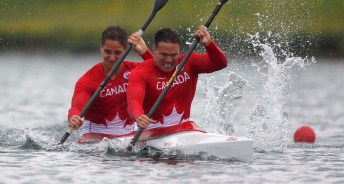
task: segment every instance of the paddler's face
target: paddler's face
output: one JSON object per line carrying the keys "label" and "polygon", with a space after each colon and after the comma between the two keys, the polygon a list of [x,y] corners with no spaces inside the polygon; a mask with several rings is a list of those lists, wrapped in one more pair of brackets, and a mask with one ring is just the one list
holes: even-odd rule
{"label": "paddler's face", "polygon": [[178,59],[180,47],[179,44],[174,43],[160,42],[158,44],[154,46],[153,50],[155,59],[154,59],[157,66],[160,70],[167,73],[173,71],[176,67],[178,63]]}
{"label": "paddler's face", "polygon": [[114,66],[114,65],[122,54],[124,52],[125,48],[121,45],[119,41],[111,40],[105,40],[104,44],[102,45],[100,49],[102,54],[103,59],[103,63],[106,68],[106,69],[111,70],[112,66]]}

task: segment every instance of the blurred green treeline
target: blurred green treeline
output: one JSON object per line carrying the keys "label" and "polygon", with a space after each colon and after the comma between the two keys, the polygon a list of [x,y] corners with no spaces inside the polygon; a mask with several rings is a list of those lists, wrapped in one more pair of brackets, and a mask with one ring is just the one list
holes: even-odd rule
{"label": "blurred green treeline", "polygon": [[[130,33],[139,30],[150,14],[153,6],[154,0],[61,0],[57,1],[39,0],[0,0],[0,51],[26,51],[30,52],[40,50],[82,52],[98,52],[100,36],[102,31],[109,25],[121,25]],[[250,44],[250,36],[259,33],[262,38],[267,38],[270,33],[270,41],[288,44],[289,50],[301,55],[308,54],[323,56],[344,56],[344,0],[230,0],[223,8],[215,19],[210,28],[213,38],[223,46],[227,52],[246,54],[253,50]],[[143,35],[148,44],[152,44],[153,37],[156,30],[163,27],[172,27],[180,33],[184,42],[191,41],[191,33],[195,31],[198,25],[205,23],[216,5],[217,0],[170,0],[167,4],[156,16]]]}

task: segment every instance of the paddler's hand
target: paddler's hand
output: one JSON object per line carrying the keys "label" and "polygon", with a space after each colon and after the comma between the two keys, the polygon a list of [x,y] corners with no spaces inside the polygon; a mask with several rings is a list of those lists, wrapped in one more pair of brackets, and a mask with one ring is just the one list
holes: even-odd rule
{"label": "paddler's hand", "polygon": [[138,32],[135,32],[131,34],[128,39],[129,45],[130,43],[133,47],[134,51],[140,55],[141,55],[146,52],[148,48],[147,47],[144,41],[141,36],[139,36]]}
{"label": "paddler's hand", "polygon": [[153,123],[153,124],[157,123],[157,121],[152,119],[145,115],[142,115],[140,116],[135,120],[137,124],[139,127],[144,129],[148,127],[149,125],[149,124]]}
{"label": "paddler's hand", "polygon": [[73,128],[74,130],[78,130],[83,124],[84,118],[82,118],[77,115],[73,115],[68,121],[68,126]]}
{"label": "paddler's hand", "polygon": [[194,36],[198,37],[200,39],[200,43],[204,46],[207,46],[211,41],[211,37],[208,31],[207,32],[207,28],[203,25],[201,25],[198,30],[194,33]]}

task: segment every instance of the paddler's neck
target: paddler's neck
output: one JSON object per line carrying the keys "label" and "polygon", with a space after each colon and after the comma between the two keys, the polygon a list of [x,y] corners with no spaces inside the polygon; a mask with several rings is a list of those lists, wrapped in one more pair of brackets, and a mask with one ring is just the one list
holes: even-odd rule
{"label": "paddler's neck", "polygon": [[[114,79],[118,76],[122,69],[122,65],[120,65],[115,72],[111,77],[111,79]],[[108,75],[108,74],[111,70],[113,68],[109,67],[106,67],[104,64],[104,62],[102,66],[105,74]]]}

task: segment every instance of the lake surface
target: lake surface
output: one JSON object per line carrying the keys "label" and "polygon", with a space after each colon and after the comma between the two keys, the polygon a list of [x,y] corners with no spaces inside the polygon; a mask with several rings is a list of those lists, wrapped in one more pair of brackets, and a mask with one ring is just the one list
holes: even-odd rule
{"label": "lake surface", "polygon": [[[192,108],[192,117],[206,131],[254,138],[255,149],[253,164],[201,156],[178,155],[173,157],[158,158],[136,155],[125,157],[109,153],[109,146],[105,141],[92,145],[79,145],[74,142],[81,135],[77,130],[68,138],[63,149],[55,147],[67,128],[67,113],[76,80],[88,69],[100,60],[100,56],[86,56],[58,54],[52,55],[25,55],[2,54],[0,60],[0,183],[155,183],[301,183],[344,183],[344,77],[344,60],[331,61],[324,59],[316,59],[316,63],[305,64],[296,58],[294,64],[284,65],[273,63],[265,58],[263,63],[250,60],[230,59],[230,66],[225,70],[209,75],[203,75],[200,79],[199,84]],[[293,143],[293,134],[296,128],[304,124],[310,125],[317,134],[315,145]],[[117,145],[118,149],[123,145]]]}

